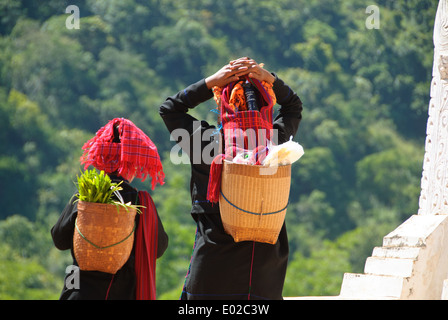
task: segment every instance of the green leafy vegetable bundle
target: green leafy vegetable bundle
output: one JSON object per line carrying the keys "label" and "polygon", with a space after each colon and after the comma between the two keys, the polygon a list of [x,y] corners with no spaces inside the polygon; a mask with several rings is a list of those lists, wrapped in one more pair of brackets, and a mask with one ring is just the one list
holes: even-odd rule
{"label": "green leafy vegetable bundle", "polygon": [[[121,186],[122,180],[118,183],[112,182],[109,176],[102,171],[99,172],[93,168],[92,170],[87,170],[79,176],[77,176],[78,196],[77,194],[78,200],[86,202],[109,204],[117,205],[117,211],[119,210],[119,206],[126,208],[135,208],[139,214],[141,211],[137,208],[142,206],[132,205],[131,202],[125,203],[119,192],[122,188]],[[120,200],[120,201],[115,200],[114,195]]]}

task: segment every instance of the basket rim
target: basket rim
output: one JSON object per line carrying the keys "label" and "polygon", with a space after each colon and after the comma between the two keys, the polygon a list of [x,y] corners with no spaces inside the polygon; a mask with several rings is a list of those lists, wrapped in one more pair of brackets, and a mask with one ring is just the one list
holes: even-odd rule
{"label": "basket rim", "polygon": [[93,206],[99,207],[110,208],[114,207],[117,211],[121,211],[123,210],[127,213],[133,214],[138,212],[137,211],[136,208],[130,207],[124,207],[117,205],[113,203],[105,203],[91,202],[79,200],[78,203],[78,208],[79,206],[79,205],[84,206],[90,206],[95,207]]}
{"label": "basket rim", "polygon": [[278,178],[291,178],[291,164],[288,164],[276,166],[264,166],[260,165],[246,164],[234,163],[230,161],[224,159],[223,164],[223,174],[226,173],[242,176],[255,177],[260,180],[269,180],[274,175]]}

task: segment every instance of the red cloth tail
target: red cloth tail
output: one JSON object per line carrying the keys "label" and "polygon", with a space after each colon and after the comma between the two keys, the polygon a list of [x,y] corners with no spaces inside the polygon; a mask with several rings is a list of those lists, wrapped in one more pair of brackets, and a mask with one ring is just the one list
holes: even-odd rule
{"label": "red cloth tail", "polygon": [[216,156],[213,161],[210,168],[210,173],[208,185],[207,196],[207,200],[213,203],[217,203],[219,200],[219,196],[221,185],[221,180],[223,161],[225,159],[225,155],[221,154]]}
{"label": "red cloth tail", "polygon": [[135,258],[136,284],[136,300],[156,300],[156,266],[157,252],[158,224],[157,211],[154,203],[151,197],[147,191],[139,191],[139,204],[143,206],[138,226],[136,231]]}

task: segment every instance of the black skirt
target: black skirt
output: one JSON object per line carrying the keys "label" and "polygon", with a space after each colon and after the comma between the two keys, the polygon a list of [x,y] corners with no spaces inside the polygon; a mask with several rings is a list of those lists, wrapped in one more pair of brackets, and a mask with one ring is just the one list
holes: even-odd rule
{"label": "black skirt", "polygon": [[236,243],[230,235],[226,234],[223,228],[220,214],[195,214],[197,224],[196,239],[189,269],[182,293],[181,298],[190,300],[199,299],[224,299],[237,300],[282,299],[282,293],[288,258],[288,242],[285,224],[283,226],[276,244],[269,244],[251,241],[244,241]]}

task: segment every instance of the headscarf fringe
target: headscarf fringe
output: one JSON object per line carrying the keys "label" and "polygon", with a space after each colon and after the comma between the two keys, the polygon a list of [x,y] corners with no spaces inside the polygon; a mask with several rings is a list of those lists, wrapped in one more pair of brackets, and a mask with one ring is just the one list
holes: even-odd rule
{"label": "headscarf fringe", "polygon": [[[128,180],[134,177],[144,180],[149,176],[152,178],[152,189],[154,189],[157,183],[163,186],[165,176],[163,171],[163,167],[156,147],[149,137],[131,121],[123,118],[115,118],[98,130],[95,136],[84,144],[83,148],[84,152],[80,159],[81,163],[85,165],[83,169],[87,169],[91,165],[99,170],[103,170],[107,173],[112,173],[117,172],[119,175]],[[120,143],[113,142],[114,138],[114,127],[118,126],[120,138]]]}

